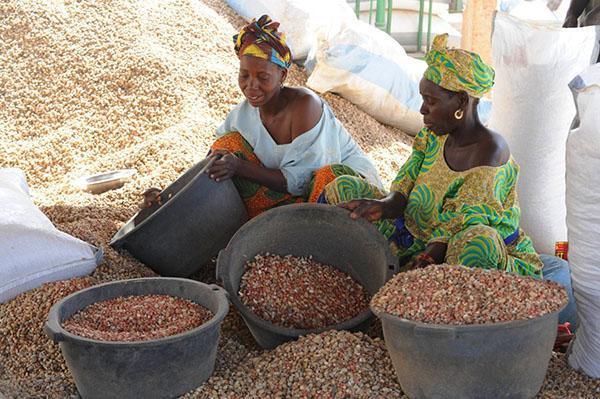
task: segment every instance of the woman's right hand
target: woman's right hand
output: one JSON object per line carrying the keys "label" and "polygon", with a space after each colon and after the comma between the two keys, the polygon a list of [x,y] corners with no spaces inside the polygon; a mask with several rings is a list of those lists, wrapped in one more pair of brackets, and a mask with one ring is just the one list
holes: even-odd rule
{"label": "woman's right hand", "polygon": [[361,199],[357,200],[353,200],[348,202],[338,204],[338,206],[351,211],[350,216],[353,219],[364,218],[371,222],[378,220],[382,218],[385,210],[386,203],[380,200],[366,199]]}
{"label": "woman's right hand", "polygon": [[241,160],[235,154],[223,149],[215,149],[210,151],[209,155],[217,157],[217,158],[209,169],[208,171],[209,177],[217,182],[230,179],[237,174],[241,166]]}

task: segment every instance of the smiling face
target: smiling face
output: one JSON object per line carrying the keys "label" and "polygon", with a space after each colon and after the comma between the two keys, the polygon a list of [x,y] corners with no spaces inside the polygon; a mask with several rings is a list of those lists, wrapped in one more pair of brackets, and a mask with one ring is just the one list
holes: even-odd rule
{"label": "smiling face", "polygon": [[280,67],[273,63],[263,59],[246,55],[240,58],[240,66],[238,78],[239,87],[250,104],[254,107],[258,107],[268,103],[279,90],[287,75],[287,70]]}
{"label": "smiling face", "polygon": [[465,111],[465,96],[468,103],[468,96],[463,93],[457,93],[447,90],[424,78],[420,81],[420,93],[423,99],[423,103],[419,111],[423,115],[424,125],[438,135],[442,135],[450,133],[457,129],[461,124],[462,120],[458,120],[453,116],[459,108]]}

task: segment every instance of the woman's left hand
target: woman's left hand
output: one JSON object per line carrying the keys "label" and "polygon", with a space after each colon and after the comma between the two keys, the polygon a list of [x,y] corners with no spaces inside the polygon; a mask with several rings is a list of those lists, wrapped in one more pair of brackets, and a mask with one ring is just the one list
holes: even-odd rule
{"label": "woman's left hand", "polygon": [[413,262],[412,267],[413,269],[417,269],[424,268],[432,264],[434,264],[433,263],[423,259],[417,259]]}
{"label": "woman's left hand", "polygon": [[427,245],[427,246],[425,251],[416,257],[415,261],[413,263],[413,268],[423,268],[429,265],[434,264],[440,264],[444,261],[447,250],[447,244],[442,242],[434,242]]}
{"label": "woman's left hand", "polygon": [[224,180],[229,179],[236,175],[241,165],[241,160],[230,151],[217,149],[215,150],[211,150],[210,155],[217,155],[219,157],[209,169],[207,173],[209,174],[210,178],[218,182]]}

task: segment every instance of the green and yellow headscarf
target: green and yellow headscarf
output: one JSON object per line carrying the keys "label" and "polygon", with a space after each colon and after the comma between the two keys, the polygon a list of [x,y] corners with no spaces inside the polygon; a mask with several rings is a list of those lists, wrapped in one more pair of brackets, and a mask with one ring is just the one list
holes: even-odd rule
{"label": "green and yellow headscarf", "polygon": [[494,83],[495,73],[494,69],[485,63],[478,54],[460,49],[448,49],[447,44],[448,34],[437,35],[434,39],[432,47],[426,56],[426,62],[428,67],[424,74],[425,78],[446,89],[455,92],[464,91],[472,97],[480,98],[491,89]]}
{"label": "green and yellow headscarf", "polygon": [[268,15],[263,15],[258,20],[254,19],[247,25],[241,29],[239,33],[233,37],[235,45],[235,50],[239,57],[247,55],[263,59],[272,62],[281,67],[288,69],[291,65],[292,57],[290,49],[286,43],[285,34],[278,32],[279,22],[273,22]]}

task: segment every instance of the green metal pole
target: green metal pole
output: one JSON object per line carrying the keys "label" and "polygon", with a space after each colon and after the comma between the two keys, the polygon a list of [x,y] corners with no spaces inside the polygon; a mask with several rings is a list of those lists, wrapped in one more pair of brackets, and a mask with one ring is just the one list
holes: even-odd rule
{"label": "green metal pole", "polygon": [[362,0],[355,0],[355,11],[357,18],[360,18],[360,1]]}
{"label": "green metal pole", "polygon": [[423,25],[424,5],[424,1],[426,0],[420,0],[419,13],[418,31],[417,42],[417,52],[420,52],[422,47],[422,41]]}
{"label": "green metal pole", "polygon": [[370,0],[369,7],[369,25],[372,24],[373,7],[373,0]]}
{"label": "green metal pole", "polygon": [[429,8],[428,23],[427,42],[427,51],[431,50],[430,49],[431,43],[431,35],[432,15],[432,6],[433,0],[429,0]]}
{"label": "green metal pole", "polygon": [[377,0],[375,26],[380,29],[384,30],[386,25],[385,20],[385,0]]}
{"label": "green metal pole", "polygon": [[387,18],[386,31],[389,35],[391,32],[392,15],[393,7],[393,0],[388,0]]}

